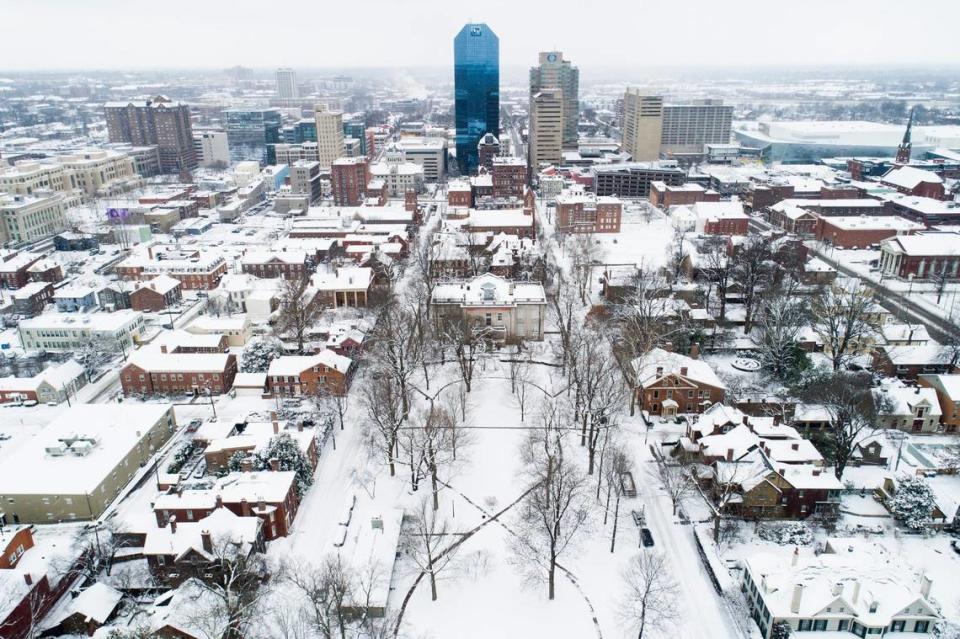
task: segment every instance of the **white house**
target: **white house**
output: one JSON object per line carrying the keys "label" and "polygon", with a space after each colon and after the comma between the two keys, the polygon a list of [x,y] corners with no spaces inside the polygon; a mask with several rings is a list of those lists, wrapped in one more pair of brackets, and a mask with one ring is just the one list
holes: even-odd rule
{"label": "white house", "polygon": [[547,299],[543,287],[539,282],[514,282],[490,273],[486,273],[470,279],[440,284],[435,287],[431,301],[437,317],[449,319],[463,317],[490,329],[493,337],[502,340],[525,340],[542,341]]}

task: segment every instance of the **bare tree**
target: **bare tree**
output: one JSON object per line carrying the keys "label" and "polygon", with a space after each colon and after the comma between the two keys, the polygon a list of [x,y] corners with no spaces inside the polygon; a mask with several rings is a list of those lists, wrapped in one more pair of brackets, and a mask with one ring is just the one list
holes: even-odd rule
{"label": "bare tree", "polygon": [[653,481],[659,480],[672,504],[672,514],[675,516],[684,499],[695,491],[694,481],[687,466],[679,463],[669,463],[665,461],[657,464],[657,471],[651,470],[651,477]]}
{"label": "bare tree", "polygon": [[391,476],[395,476],[395,464],[398,451],[400,429],[407,417],[408,401],[395,377],[386,372],[374,371],[369,377],[367,382],[361,386],[361,403],[372,431],[369,441],[375,450],[386,457]]}
{"label": "bare tree", "polygon": [[207,592],[212,603],[209,610],[197,611],[196,617],[191,619],[192,623],[199,624],[208,621],[213,617],[224,620],[225,632],[222,636],[226,639],[242,639],[258,622],[259,616],[263,611],[263,601],[269,591],[268,582],[269,572],[263,555],[258,552],[246,550],[242,543],[224,537],[214,542],[212,556],[205,569],[211,576],[196,580],[197,584]]}
{"label": "bare tree", "polygon": [[572,284],[560,268],[552,268],[548,271],[554,283],[548,294],[549,311],[560,336],[559,345],[560,349],[559,360],[564,371],[568,367],[575,335],[580,326],[581,316],[575,293]]}
{"label": "bare tree", "polygon": [[619,603],[620,616],[625,625],[635,632],[638,639],[642,639],[645,632],[661,630],[675,619],[677,615],[676,601],[678,597],[678,589],[665,555],[652,551],[637,554],[625,568],[622,574],[624,585],[624,593]]}
{"label": "bare tree", "polygon": [[431,507],[429,500],[425,498],[420,500],[417,510],[404,530],[403,548],[407,554],[430,579],[432,601],[437,601],[437,577],[453,560],[456,554],[453,550],[457,547],[454,543],[458,538],[452,531],[448,520],[440,514],[436,508]]}
{"label": "bare tree", "polygon": [[689,248],[686,241],[687,231],[678,225],[674,230],[670,248],[668,266],[670,270],[671,278],[674,283],[678,281],[682,272],[684,262],[689,255]]}
{"label": "bare tree", "polygon": [[292,335],[297,343],[298,352],[303,353],[306,333],[322,312],[323,306],[315,290],[311,287],[309,277],[305,276],[298,279],[282,279],[280,301],[280,305],[274,330],[279,335]]}
{"label": "bare tree", "polygon": [[772,280],[772,259],[768,240],[758,237],[751,237],[740,247],[733,259],[733,278],[741,287],[745,313],[744,332],[748,333],[752,330],[756,305],[764,287]]}
{"label": "bare tree", "polygon": [[318,411],[329,419],[332,424],[338,425],[340,430],[344,430],[345,418],[349,408],[349,397],[346,393],[328,383],[324,382],[317,385],[315,397]]}
{"label": "bare tree", "polygon": [[627,389],[621,370],[611,352],[609,343],[597,326],[590,325],[581,333],[574,349],[570,374],[576,390],[574,414],[578,417],[581,427],[581,444],[588,448],[588,467],[587,474],[592,475],[594,471],[596,454],[601,434],[604,430],[613,426],[613,416],[627,401]]}
{"label": "bare tree", "polygon": [[845,284],[835,284],[822,290],[813,300],[811,307],[814,331],[824,341],[824,350],[830,358],[834,371],[838,371],[846,363],[862,348],[879,326],[874,316],[875,301],[873,295],[857,280],[852,280]]}
{"label": "bare tree", "polygon": [[516,386],[516,390],[514,394],[514,400],[516,405],[520,412],[521,422],[525,422],[526,410],[531,396],[535,390],[532,384],[532,373],[530,361],[526,361],[515,370],[514,377],[514,382]]}
{"label": "bare tree", "polygon": [[600,262],[603,253],[593,233],[573,233],[566,242],[568,252],[569,250],[571,279],[577,291],[581,305],[588,303],[594,267]]}
{"label": "bare tree", "polygon": [[401,449],[411,466],[411,488],[417,491],[418,479],[430,477],[434,510],[439,509],[439,476],[440,468],[446,466],[453,461],[455,447],[453,420],[449,413],[441,406],[432,402],[428,408],[414,413],[401,438]]}
{"label": "bare tree", "polygon": [[559,559],[585,530],[589,520],[588,493],[585,477],[572,461],[565,459],[563,430],[569,428],[569,423],[561,412],[555,407],[546,406],[542,412],[543,428],[533,431],[522,446],[521,455],[526,464],[526,475],[538,485],[521,504],[520,523],[521,529],[515,549],[522,566],[536,574],[542,575],[546,572],[549,600],[555,598],[555,577]]}
{"label": "bare tree", "polygon": [[615,496],[610,552],[614,553],[619,523],[620,505],[624,492],[624,478],[625,474],[632,471],[633,463],[626,448],[615,442],[611,447],[611,450],[604,463],[604,473],[607,485],[607,490],[604,519],[604,524],[606,524],[612,492]]}
{"label": "bare tree", "polygon": [[[702,256],[702,264],[700,270],[706,280],[711,283],[716,290],[719,307],[718,319],[722,324],[725,320],[727,295],[733,278],[733,271],[732,262],[727,254],[726,246],[715,242],[709,245],[706,252]],[[709,294],[707,299],[709,311]]]}
{"label": "bare tree", "polygon": [[324,639],[333,639],[338,636],[342,639],[346,639],[349,622],[345,609],[350,602],[351,594],[354,587],[354,579],[348,567],[344,565],[339,555],[327,556],[317,567],[306,564],[297,564],[288,570],[287,579],[306,600],[305,612],[311,626]]}
{"label": "bare tree", "polygon": [[433,223],[421,229],[419,237],[415,240],[407,263],[413,268],[414,280],[414,286],[420,296],[426,303],[424,304],[426,315],[429,319],[430,311],[430,300],[438,282],[437,261],[437,245],[433,236],[437,224]]}
{"label": "bare tree", "polygon": [[451,348],[460,373],[461,379],[468,393],[472,391],[475,369],[481,355],[486,352],[490,340],[493,335],[492,328],[472,320],[469,316],[445,317],[440,326],[440,331],[443,341]]}
{"label": "bare tree", "polygon": [[403,402],[403,414],[409,412],[409,397],[411,381],[420,365],[423,354],[421,337],[415,313],[407,304],[393,299],[384,306],[372,335],[371,346],[369,350],[370,358],[377,370],[393,377],[399,389],[399,395]]}
{"label": "bare tree", "polygon": [[776,379],[783,381],[791,377],[797,370],[804,356],[798,345],[797,339],[801,330],[808,320],[807,303],[798,297],[792,284],[775,289],[763,297],[758,310],[757,330],[755,337],[763,367]]}
{"label": "bare tree", "polygon": [[889,413],[891,409],[885,396],[874,395],[869,373],[855,373],[842,371],[810,377],[797,392],[805,401],[822,406],[829,416],[829,424],[814,438],[817,447],[827,460],[833,464],[836,477],[840,480],[860,441],[874,432],[879,414]]}

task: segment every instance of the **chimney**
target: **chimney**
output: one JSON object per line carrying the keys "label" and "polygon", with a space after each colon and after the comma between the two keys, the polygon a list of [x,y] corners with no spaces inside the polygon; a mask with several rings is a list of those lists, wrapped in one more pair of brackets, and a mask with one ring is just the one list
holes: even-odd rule
{"label": "chimney", "polygon": [[791,612],[795,614],[799,613],[800,606],[805,585],[803,584],[796,584],[794,587],[790,608]]}
{"label": "chimney", "polygon": [[791,445],[791,449],[795,451],[799,450],[799,444],[797,443],[792,443]]}
{"label": "chimney", "polygon": [[249,503],[246,498],[242,498],[240,502],[241,516],[250,516],[250,508]]}
{"label": "chimney", "polygon": [[662,349],[667,352],[672,352],[673,350],[673,346],[672,342],[667,342],[663,345]]}
{"label": "chimney", "polygon": [[832,590],[832,595],[835,596],[839,596],[842,594],[843,590],[843,582],[839,582],[834,585],[834,586]]}
{"label": "chimney", "polygon": [[248,457],[242,459],[240,465],[242,472],[252,472],[253,468],[252,459]]}
{"label": "chimney", "polygon": [[168,352],[166,344],[161,344],[160,347],[160,352],[164,354],[168,354],[166,353]]}
{"label": "chimney", "polygon": [[207,530],[203,530],[201,533],[201,538],[203,550],[208,553],[212,553],[213,551],[212,538],[211,533]]}
{"label": "chimney", "polygon": [[852,600],[852,604],[857,604],[859,596],[860,590],[861,585],[859,580],[854,582],[854,586]]}
{"label": "chimney", "polygon": [[727,451],[726,456],[726,460],[729,461],[733,461],[733,455],[734,451],[732,448],[728,448]]}
{"label": "chimney", "polygon": [[175,534],[177,525],[176,517],[175,515],[171,515],[169,519],[170,528],[171,534]]}
{"label": "chimney", "polygon": [[691,346],[689,352],[689,357],[695,360],[699,358],[700,348],[698,343],[694,342]]}
{"label": "chimney", "polygon": [[747,415],[743,415],[742,418],[742,423],[745,425],[749,426],[749,416]]}
{"label": "chimney", "polygon": [[278,418],[277,412],[275,411],[271,411],[270,413],[270,417],[271,421],[276,421]]}
{"label": "chimney", "polygon": [[280,470],[280,460],[274,457],[269,460],[269,464],[272,471],[277,472]]}
{"label": "chimney", "polygon": [[777,414],[773,416],[773,425],[775,426],[779,426],[782,422],[782,416],[778,414]]}
{"label": "chimney", "polygon": [[915,394],[918,395],[920,394],[920,390],[919,385],[915,390]]}
{"label": "chimney", "polygon": [[656,370],[656,375],[658,378],[662,376],[663,374],[663,370],[664,370],[662,366],[658,366]]}
{"label": "chimney", "polygon": [[32,576],[31,576],[29,572],[25,572],[23,576],[24,576],[24,580],[27,586],[32,586],[33,582]]}
{"label": "chimney", "polygon": [[304,426],[303,421],[299,421],[297,427],[298,432],[302,432]]}
{"label": "chimney", "polygon": [[821,469],[819,468],[814,468],[812,471],[812,475],[815,476],[819,476],[821,473]]}
{"label": "chimney", "polygon": [[261,512],[265,511],[266,507],[265,501],[261,496],[258,500],[257,505],[257,509]]}
{"label": "chimney", "polygon": [[921,577],[920,593],[925,599],[929,599],[932,582],[931,578],[924,574]]}
{"label": "chimney", "polygon": [[279,431],[279,423],[277,419],[273,419],[272,422],[273,433],[278,435]]}
{"label": "chimney", "polygon": [[688,368],[686,367],[681,367],[680,370],[680,375],[682,376],[686,376],[688,373]]}
{"label": "chimney", "polygon": [[791,565],[792,567],[796,567],[798,563],[799,557],[799,547],[795,545],[795,549],[791,559]]}
{"label": "chimney", "polygon": [[218,509],[223,507],[223,503],[222,496],[218,494],[215,498],[215,509]]}

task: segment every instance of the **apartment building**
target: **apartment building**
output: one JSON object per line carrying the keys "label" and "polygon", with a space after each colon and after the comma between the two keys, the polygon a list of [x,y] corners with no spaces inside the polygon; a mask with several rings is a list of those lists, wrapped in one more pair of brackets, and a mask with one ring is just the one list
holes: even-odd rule
{"label": "apartment building", "polygon": [[705,144],[726,144],[730,142],[733,111],[733,105],[723,105],[722,100],[713,100],[707,99],[684,104],[664,106],[660,143],[660,152],[666,156],[689,154],[705,154]]}
{"label": "apartment building", "polygon": [[226,131],[212,130],[194,132],[193,138],[195,154],[200,165],[206,167],[218,166],[223,167],[229,166],[231,159]]}
{"label": "apartment building", "polygon": [[45,313],[37,317],[19,321],[18,329],[20,341],[25,350],[70,351],[84,350],[92,346],[100,350],[125,353],[131,351],[143,333],[145,325],[142,313],[126,309],[109,313],[105,312],[97,312],[80,315],[72,313]]}
{"label": "apartment building", "polygon": [[47,191],[37,191],[32,195],[0,195],[0,243],[10,242],[14,243],[29,242],[46,238],[67,229],[66,208],[66,199],[63,193]]}
{"label": "apartment building", "polygon": [[225,394],[232,386],[233,380],[237,373],[236,355],[222,353],[210,354],[197,354],[153,352],[139,350],[132,354],[120,374],[121,384],[125,394],[142,394],[199,393],[208,391],[213,394]]}
{"label": "apartment building", "polygon": [[616,233],[620,231],[623,203],[617,198],[606,196],[599,196],[578,189],[564,191],[555,199],[557,210],[557,231],[561,233]]}
{"label": "apartment building", "polygon": [[625,93],[624,98],[622,133],[623,137],[622,145],[623,151],[629,154],[634,161],[651,161],[659,158],[663,126],[664,110],[663,96],[650,95],[642,93],[636,89],[628,88]]}
{"label": "apartment building", "polygon": [[109,140],[139,146],[157,146],[160,159],[161,172],[170,173],[194,169],[197,165],[189,107],[182,103],[175,103],[165,96],[157,96],[145,101],[109,102],[104,106]]}
{"label": "apartment building", "polygon": [[25,438],[2,457],[3,472],[0,476],[0,496],[8,521],[15,523],[54,523],[62,521],[87,520],[98,518],[133,477],[177,429],[171,404],[151,404],[135,405],[108,403],[104,404],[76,404],[62,412],[34,437]]}

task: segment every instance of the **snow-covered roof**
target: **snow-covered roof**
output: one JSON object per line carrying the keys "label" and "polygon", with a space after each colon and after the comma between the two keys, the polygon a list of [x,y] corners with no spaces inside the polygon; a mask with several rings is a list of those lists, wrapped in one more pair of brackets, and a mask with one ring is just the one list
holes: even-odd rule
{"label": "snow-covered roof", "polygon": [[207,372],[221,373],[226,369],[231,355],[224,353],[164,353],[157,351],[138,350],[131,354],[127,362],[151,373],[168,373]]}
{"label": "snow-covered roof", "polygon": [[543,287],[539,282],[515,282],[490,273],[486,273],[467,280],[438,284],[433,291],[432,302],[436,304],[454,303],[469,306],[531,304],[544,304],[546,299]]}
{"label": "snow-covered roof", "polygon": [[165,274],[161,274],[152,279],[140,283],[139,289],[149,288],[162,295],[165,295],[181,286],[181,282],[175,278]]}
{"label": "snow-covered roof", "polygon": [[[122,460],[141,445],[141,441],[172,408],[170,404],[126,404],[76,404],[60,413],[35,437],[21,438],[0,450],[0,494],[76,495],[93,493]],[[149,456],[149,451],[144,451],[144,463]]]}
{"label": "snow-covered roof", "polygon": [[[143,555],[171,555],[179,558],[189,551],[193,551],[209,559],[214,559],[216,553],[231,549],[244,555],[257,540],[261,524],[260,518],[255,516],[238,516],[226,507],[215,508],[211,514],[195,522],[176,522],[175,531],[170,524],[147,531],[143,549]],[[212,546],[211,550],[204,550],[202,536],[203,531],[210,532]],[[236,548],[229,542],[234,542],[240,545]]]}
{"label": "snow-covered roof", "polygon": [[57,607],[48,619],[44,620],[44,626],[54,628],[73,615],[80,615],[84,621],[93,621],[101,625],[107,621],[123,597],[123,593],[107,584],[97,581],[74,597],[66,599],[66,605]]}
{"label": "snow-covered roof", "polygon": [[885,323],[881,328],[881,333],[884,339],[888,343],[907,342],[911,343],[916,342],[929,342],[931,338],[924,324],[913,324]]}
{"label": "snow-covered roof", "polygon": [[895,253],[901,253],[911,256],[960,256],[960,234],[951,232],[929,232],[910,235],[903,235],[885,239],[882,243],[882,249]]}
{"label": "snow-covered roof", "polygon": [[534,219],[532,215],[525,214],[523,209],[506,209],[482,210],[470,209],[468,215],[468,226],[480,228],[499,227],[505,228],[524,227],[532,227],[534,223]]}
{"label": "snow-covered roof", "polygon": [[[920,594],[920,584],[906,571],[891,569],[888,559],[857,551],[814,554],[804,552],[797,557],[796,564],[781,557],[763,553],[751,555],[744,560],[745,570],[751,575],[766,608],[777,619],[815,618],[819,616],[836,616],[825,612],[828,607],[844,610],[843,616],[853,615],[857,622],[868,628],[886,628],[895,617],[903,616],[906,609],[911,608],[910,617],[936,617],[931,604]],[[836,548],[844,548],[844,542],[831,540],[830,545]]]}
{"label": "snow-covered roof", "polygon": [[693,213],[699,220],[746,219],[749,217],[744,213],[743,204],[738,200],[711,202],[704,201],[696,202],[693,206]]}
{"label": "snow-covered roof", "polygon": [[79,315],[75,313],[44,313],[36,317],[20,321],[20,328],[25,329],[43,330],[48,329],[90,329],[100,331],[118,331],[142,320],[142,313],[128,309],[111,312],[98,312]]}
{"label": "snow-covered roof", "polygon": [[936,390],[934,388],[917,386],[906,386],[901,380],[894,378],[888,378],[882,381],[880,388],[874,391],[877,397],[884,397],[889,404],[884,407],[883,414],[897,416],[914,416],[916,407],[921,406],[926,407],[925,413],[930,416],[938,416],[942,414]]}
{"label": "snow-covered roof", "polygon": [[348,372],[353,360],[349,358],[338,354],[330,350],[324,350],[315,355],[299,356],[282,356],[271,360],[267,375],[271,377],[276,376],[298,376],[305,371],[322,365],[344,374]]}
{"label": "snow-covered roof", "polygon": [[372,283],[373,272],[370,267],[340,267],[331,272],[317,272],[311,277],[312,284],[318,291],[337,291],[352,290],[363,291],[368,289]]}
{"label": "snow-covered roof", "polygon": [[921,375],[920,379],[928,382],[934,387],[939,389],[948,397],[954,401],[960,401],[960,374],[942,374],[938,375]]}
{"label": "snow-covered roof", "polygon": [[[655,348],[644,355],[633,360],[632,365],[636,377],[636,383],[641,386],[647,386],[659,378],[669,374],[678,375],[696,382],[719,388],[726,388],[710,365],[702,360],[659,348]],[[681,375],[681,368],[686,368],[686,375]],[[657,369],[662,369],[659,375]]]}
{"label": "snow-covered roof", "polygon": [[881,182],[894,186],[907,189],[913,189],[923,183],[943,184],[943,180],[940,176],[933,172],[908,166],[898,166],[893,168],[882,176]]}
{"label": "snow-covered roof", "polygon": [[952,354],[948,348],[938,344],[927,344],[925,345],[883,345],[879,347],[895,366],[918,366],[928,364],[948,364],[952,359]]}

